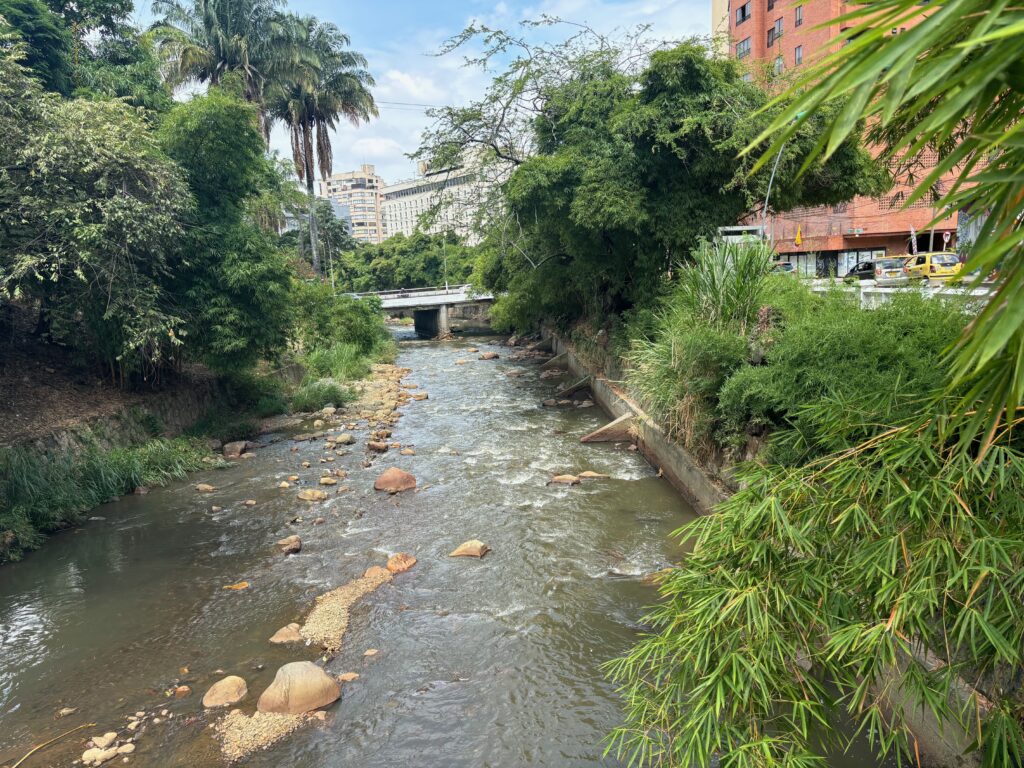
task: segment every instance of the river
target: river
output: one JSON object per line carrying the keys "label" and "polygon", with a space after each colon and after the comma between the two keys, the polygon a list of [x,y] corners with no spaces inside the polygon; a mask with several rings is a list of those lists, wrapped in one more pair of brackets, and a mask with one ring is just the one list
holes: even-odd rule
{"label": "river", "polygon": [[[72,765],[90,736],[124,728],[127,715],[144,709],[149,715],[128,763],[146,768],[224,766],[211,725],[220,714],[203,711],[199,701],[208,686],[228,673],[245,678],[250,692],[240,707],[249,712],[282,663],[318,658],[312,648],[271,646],[267,638],[289,622],[301,621],[317,596],[358,577],[396,552],[412,553],[419,563],[355,605],[341,651],[325,667],[332,673],[357,672],[325,723],[307,725],[267,751],[246,758],[246,766],[300,768],[610,766],[618,763],[602,756],[604,739],[621,718],[620,702],[600,666],[629,648],[656,593],[642,578],[685,554],[670,534],[695,515],[667,482],[625,445],[581,444],[578,438],[609,421],[598,408],[546,409],[539,405],[555,391],[557,380],[541,380],[539,365],[508,361],[510,350],[491,340],[424,342],[405,337],[397,361],[429,399],[407,403],[391,438],[415,449],[414,457],[391,451],[364,467],[366,430],[348,453],[328,466],[347,470],[351,491],[312,507],[276,485],[294,473],[313,484],[322,472],[323,442],[270,441],[247,460],[97,508],[88,524],[53,536],[41,550],[0,569],[0,766],[9,765],[37,744],[85,722],[97,723],[30,757],[23,768]],[[422,490],[391,497],[371,490],[376,475],[393,464],[414,473]],[[447,557],[459,543],[480,538],[494,550],[482,560]],[[589,470],[610,476],[571,487],[545,484],[553,475]],[[876,765],[862,743],[849,754],[830,758],[832,768]],[[283,557],[273,542],[294,532],[304,540],[301,554]],[[472,345],[501,354],[498,361],[483,361],[465,350]],[[180,700],[166,694],[180,683],[193,688]],[[212,495],[195,492],[200,481],[218,487]],[[222,589],[243,579],[252,585],[244,591]],[[78,711],[56,719],[65,706]]]}
{"label": "river", "polygon": [[[599,665],[629,648],[655,591],[640,578],[681,556],[669,534],[693,516],[686,504],[637,454],[609,444],[582,445],[578,438],[608,421],[598,408],[555,410],[538,406],[555,388],[534,365],[509,362],[509,348],[473,340],[504,359],[484,362],[464,350],[472,343],[402,341],[398,363],[430,398],[404,406],[392,439],[415,448],[415,457],[391,452],[363,468],[365,429],[350,454],[336,458],[352,490],[311,509],[275,486],[288,475],[319,476],[323,442],[279,441],[224,470],[211,470],[142,496],[129,496],[93,511],[101,519],[52,537],[40,551],[0,570],[0,764],[83,721],[98,723],[26,761],[26,766],[71,764],[89,735],[123,726],[128,712],[166,710],[173,716],[146,728],[130,761],[139,766],[214,766],[222,763],[199,698],[223,672],[246,678],[250,693],[241,706],[249,709],[283,662],[317,658],[313,649],[271,646],[266,641],[279,627],[302,618],[315,596],[357,577],[396,551],[416,555],[418,565],[356,604],[341,652],[326,666],[330,672],[358,671],[325,724],[305,727],[245,764],[256,766],[602,766],[602,740],[620,718],[619,704]],[[393,463],[415,474],[423,491],[391,497],[372,491],[375,475]],[[551,475],[589,469],[612,476],[573,487],[545,485]],[[484,560],[447,557],[461,541],[478,537],[494,549]],[[293,532],[303,537],[302,553],[287,558],[275,551],[274,541]],[[180,681],[194,688],[186,699],[167,698],[165,692]],[[221,587],[242,579],[253,586],[237,593]],[[197,494],[198,481],[218,486],[214,494]],[[61,707],[78,707],[76,714],[54,720]],[[362,657],[368,647],[381,651],[372,660]],[[310,525],[318,513],[328,524]]]}

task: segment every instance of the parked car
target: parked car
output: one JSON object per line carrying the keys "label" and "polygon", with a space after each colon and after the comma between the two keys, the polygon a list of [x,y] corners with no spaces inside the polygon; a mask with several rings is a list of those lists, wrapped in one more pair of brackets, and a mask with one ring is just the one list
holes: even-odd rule
{"label": "parked car", "polygon": [[905,285],[910,281],[904,271],[905,258],[883,258],[860,262],[854,265],[843,278],[849,280],[874,280],[878,286],[892,286]]}
{"label": "parked car", "polygon": [[905,263],[904,272],[909,279],[938,280],[949,280],[958,276],[962,267],[960,260],[957,254],[949,252],[934,252],[932,253],[924,253],[908,257]]}
{"label": "parked car", "polygon": [[775,273],[796,275],[796,268],[793,263],[785,261],[774,261],[770,272]]}

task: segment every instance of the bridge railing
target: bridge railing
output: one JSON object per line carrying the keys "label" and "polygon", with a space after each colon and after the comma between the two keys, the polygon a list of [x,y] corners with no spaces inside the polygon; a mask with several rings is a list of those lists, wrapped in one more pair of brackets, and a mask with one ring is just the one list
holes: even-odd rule
{"label": "bridge railing", "polygon": [[409,298],[432,296],[459,295],[466,294],[471,288],[470,283],[446,287],[433,287],[409,289],[403,289],[375,292],[354,293],[349,295],[360,297],[369,296],[375,296],[382,299]]}

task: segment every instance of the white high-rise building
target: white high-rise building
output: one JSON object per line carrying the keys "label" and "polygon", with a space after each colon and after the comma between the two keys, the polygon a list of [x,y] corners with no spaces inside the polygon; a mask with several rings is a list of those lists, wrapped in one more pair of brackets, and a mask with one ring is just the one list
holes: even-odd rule
{"label": "white high-rise building", "polygon": [[[421,163],[420,177],[384,186],[381,191],[381,212],[385,237],[401,233],[407,236],[418,230],[430,234],[452,231],[472,245],[477,239],[472,225],[485,191],[477,171],[467,167],[457,167],[431,172]],[[422,218],[425,214],[431,214],[424,225]]]}

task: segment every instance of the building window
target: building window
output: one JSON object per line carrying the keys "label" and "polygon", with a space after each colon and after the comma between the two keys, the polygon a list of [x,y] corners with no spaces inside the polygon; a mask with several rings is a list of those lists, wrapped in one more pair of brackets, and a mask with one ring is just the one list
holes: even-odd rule
{"label": "building window", "polygon": [[797,6],[795,9],[795,26],[798,27],[803,24],[803,6]]}
{"label": "building window", "polygon": [[779,54],[776,58],[774,62],[773,69],[775,75],[779,75],[783,72],[784,68],[784,63],[783,56]]}
{"label": "building window", "polygon": [[783,20],[780,16],[775,22],[772,28],[768,29],[767,40],[767,46],[772,47],[775,41],[781,38],[783,33]]}
{"label": "building window", "polygon": [[798,66],[802,64],[803,58],[802,45],[800,46],[796,46],[794,50],[794,65]]}
{"label": "building window", "polygon": [[751,54],[751,38],[749,37],[741,41],[736,44],[736,58],[741,59]]}
{"label": "building window", "polygon": [[770,11],[774,9],[775,4],[775,0],[768,0],[767,5],[767,10]]}
{"label": "building window", "polygon": [[743,23],[749,19],[751,15],[751,2],[748,1],[736,9],[736,20],[735,22],[737,26]]}

